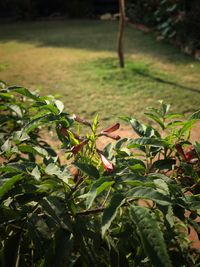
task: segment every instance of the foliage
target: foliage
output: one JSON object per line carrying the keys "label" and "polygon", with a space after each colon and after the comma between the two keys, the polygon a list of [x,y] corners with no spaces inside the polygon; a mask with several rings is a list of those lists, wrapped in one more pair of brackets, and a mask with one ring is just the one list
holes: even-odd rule
{"label": "foliage", "polygon": [[151,1],[145,0],[140,1],[136,0],[129,0],[127,4],[127,14],[130,19],[138,23],[142,23],[155,28],[159,36],[162,40],[163,38],[170,39],[174,41],[186,52],[191,54],[195,53],[195,49],[199,49],[200,43],[199,29],[200,25],[199,17],[200,13],[199,2],[195,0],[190,2],[183,0],[177,0],[173,1],[169,0],[160,0],[162,1],[152,0]]}
{"label": "foliage", "polygon": [[1,14],[5,16],[5,17],[9,17],[22,20],[30,20],[38,18],[42,16],[43,17],[51,16],[52,17],[62,16],[64,15],[68,17],[89,17],[94,13],[93,4],[93,0],[83,0],[85,1],[77,0],[66,1],[60,0],[57,1],[49,0],[3,0],[5,1],[0,0]]}
{"label": "foliage", "polygon": [[[199,225],[195,219],[200,215],[199,182],[199,165],[200,143],[190,145],[189,134],[192,127],[200,118],[200,110],[193,114],[185,121],[181,114],[169,113],[170,106],[161,102],[160,108],[150,108],[146,114],[156,127],[143,124],[131,117],[121,117],[130,124],[139,138],[122,139],[115,133],[120,127],[119,122],[99,132],[98,127],[99,121],[97,117],[91,122],[64,111],[63,103],[51,96],[42,97],[22,87],[13,86],[9,87],[2,83],[1,98],[1,153],[0,222],[0,266],[168,266],[196,266],[200,259],[198,251],[193,248],[188,238],[189,227],[194,227],[199,235]],[[47,142],[52,131],[59,140],[66,157],[64,166],[60,161],[60,151],[57,151]],[[98,139],[103,137],[116,140],[101,150],[97,145]]]}

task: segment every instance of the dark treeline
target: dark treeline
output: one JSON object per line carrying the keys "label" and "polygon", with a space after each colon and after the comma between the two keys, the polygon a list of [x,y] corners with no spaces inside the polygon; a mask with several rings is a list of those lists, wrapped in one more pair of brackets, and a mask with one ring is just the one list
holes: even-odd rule
{"label": "dark treeline", "polygon": [[39,18],[37,17],[60,16],[64,16],[70,18],[76,18],[91,17],[108,12],[114,13],[118,11],[118,0],[55,0],[0,0],[0,16],[3,18],[7,18],[23,20],[31,20]]}

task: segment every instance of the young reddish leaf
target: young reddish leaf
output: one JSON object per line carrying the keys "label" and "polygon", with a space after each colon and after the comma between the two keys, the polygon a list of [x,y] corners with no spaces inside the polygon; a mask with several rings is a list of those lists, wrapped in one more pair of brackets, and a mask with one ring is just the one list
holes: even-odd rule
{"label": "young reddish leaf", "polygon": [[111,133],[119,129],[120,128],[120,124],[118,123],[117,123],[112,126],[102,131],[102,132]]}
{"label": "young reddish leaf", "polygon": [[98,135],[101,136],[105,136],[115,140],[119,140],[121,137],[118,135],[111,134],[106,132],[102,132]]}
{"label": "young reddish leaf", "polygon": [[88,141],[86,138],[85,140],[80,143],[81,144],[76,145],[71,148],[71,152],[74,154],[77,154],[88,142]]}
{"label": "young reddish leaf", "polygon": [[73,114],[73,119],[78,122],[91,127],[91,124],[87,121],[86,120],[79,117],[75,114]]}
{"label": "young reddish leaf", "polygon": [[[69,138],[69,133],[67,128],[63,127],[60,125],[59,124],[58,128],[60,132],[63,136],[65,136]],[[83,141],[84,139],[84,138],[73,132],[71,132],[76,139],[80,141]]]}
{"label": "young reddish leaf", "polygon": [[175,147],[178,153],[184,161],[187,161],[186,157],[181,144],[179,143],[175,145]]}
{"label": "young reddish leaf", "polygon": [[185,156],[187,161],[189,161],[195,158],[198,158],[198,156],[196,152],[196,151],[192,145],[191,145],[188,147],[187,148],[185,152]]}
{"label": "young reddish leaf", "polygon": [[60,132],[63,136],[69,137],[68,130],[68,129],[60,125],[59,124],[58,128]]}

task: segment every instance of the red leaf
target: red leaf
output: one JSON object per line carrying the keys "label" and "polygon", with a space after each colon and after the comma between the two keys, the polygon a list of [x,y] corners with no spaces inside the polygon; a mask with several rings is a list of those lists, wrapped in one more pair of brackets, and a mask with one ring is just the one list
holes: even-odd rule
{"label": "red leaf", "polygon": [[102,132],[111,133],[119,129],[120,128],[120,124],[118,123],[117,123],[112,126],[102,131]]}
{"label": "red leaf", "polygon": [[73,119],[78,122],[91,127],[91,124],[87,121],[86,120],[79,117],[75,114],[73,114]]}
{"label": "red leaf", "polygon": [[77,154],[88,142],[87,138],[86,140],[82,141],[80,144],[76,145],[71,148],[71,152],[74,154]]}

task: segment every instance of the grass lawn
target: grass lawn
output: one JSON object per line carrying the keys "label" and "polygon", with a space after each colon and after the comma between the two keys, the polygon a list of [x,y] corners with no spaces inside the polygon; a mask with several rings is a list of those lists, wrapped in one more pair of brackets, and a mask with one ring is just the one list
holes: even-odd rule
{"label": "grass lawn", "polygon": [[174,110],[188,114],[200,108],[200,63],[187,56],[180,53],[178,49],[164,42],[157,42],[152,33],[145,33],[136,29],[131,25],[127,25],[125,36],[125,53],[127,64],[124,70],[118,68],[116,49],[116,39],[118,26],[118,22],[104,21],[70,20],[72,21],[52,21],[28,23],[20,23],[0,25],[0,79],[12,84],[17,84],[39,90],[41,94],[56,94],[65,104],[67,110],[87,118],[92,118],[97,112],[102,120],[107,120],[106,124],[117,120],[119,115],[130,115],[141,118],[142,113],[147,106],[157,105],[157,100],[162,99],[166,102],[172,104]]}

